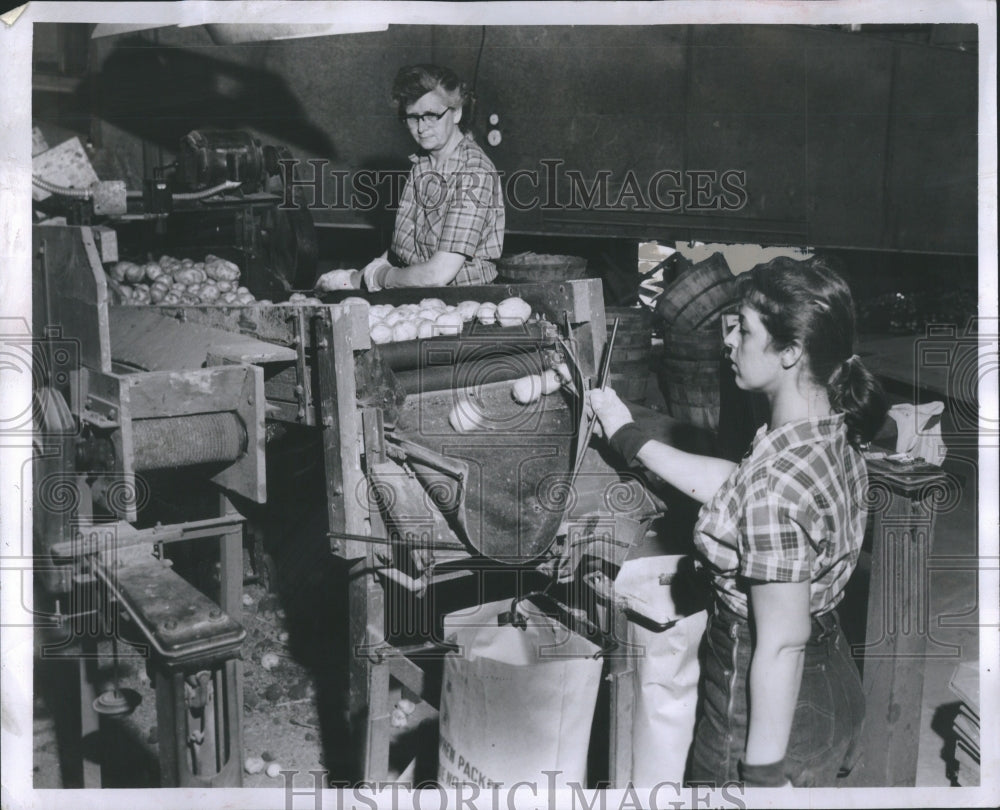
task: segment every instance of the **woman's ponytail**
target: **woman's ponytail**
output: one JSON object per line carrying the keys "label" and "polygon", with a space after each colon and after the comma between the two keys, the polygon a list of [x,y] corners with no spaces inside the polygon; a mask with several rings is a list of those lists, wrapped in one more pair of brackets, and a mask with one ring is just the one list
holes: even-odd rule
{"label": "woman's ponytail", "polygon": [[828,382],[828,394],[833,410],[844,414],[848,437],[852,444],[871,441],[884,423],[888,410],[887,399],[879,383],[855,354],[841,363],[834,371]]}
{"label": "woman's ponytail", "polygon": [[849,440],[854,444],[870,441],[882,426],[888,411],[887,401],[879,384],[853,351],[855,343],[855,315],[853,298],[846,282],[818,256],[800,262],[788,257],[777,257],[737,277],[741,301],[757,311],[775,347],[779,350],[797,343],[803,347],[810,376],[819,385],[825,384],[833,411],[844,413]]}

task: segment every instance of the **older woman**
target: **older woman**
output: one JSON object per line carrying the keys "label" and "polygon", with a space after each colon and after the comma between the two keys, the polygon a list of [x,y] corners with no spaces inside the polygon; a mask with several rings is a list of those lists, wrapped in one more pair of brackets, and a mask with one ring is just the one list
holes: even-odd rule
{"label": "older woman", "polygon": [[[360,274],[367,289],[456,285],[479,285],[491,282],[497,273],[494,263],[502,254],[505,214],[500,179],[493,164],[469,132],[473,99],[469,88],[449,69],[431,63],[400,68],[391,91],[400,117],[419,148],[410,158],[413,165],[398,208],[390,250],[368,264]],[[317,285],[318,290],[328,287],[334,275],[326,274]]]}
{"label": "older woman", "polygon": [[887,414],[885,401],[873,378],[853,352],[854,326],[853,302],[847,284],[820,262],[776,259],[739,277],[742,302],[738,327],[725,338],[739,388],[765,393],[770,406],[770,421],[759,430],[741,464],[688,454],[644,436],[614,391],[591,391],[588,400],[612,446],[630,462],[636,461],[703,504],[695,528],[695,542],[713,579],[714,604],[705,637],[700,712],[692,751],[690,780],[719,784],[739,780],[757,786],[833,786],[841,766],[849,765],[865,712],[860,679],[834,612],[858,558],[865,528],[864,499],[866,468],[858,444],[875,434]]}

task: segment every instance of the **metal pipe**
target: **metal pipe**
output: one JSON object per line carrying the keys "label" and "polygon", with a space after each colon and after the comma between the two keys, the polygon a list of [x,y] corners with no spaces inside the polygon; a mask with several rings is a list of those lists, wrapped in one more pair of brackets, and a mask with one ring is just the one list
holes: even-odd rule
{"label": "metal pipe", "polygon": [[90,199],[93,195],[90,189],[81,189],[65,187],[52,183],[36,175],[32,175],[32,184],[43,190],[56,195],[82,200]]}
{"label": "metal pipe", "polygon": [[210,188],[195,192],[174,193],[171,198],[175,201],[195,201],[205,199],[228,190],[239,188],[242,184],[241,182],[229,180],[221,183]]}

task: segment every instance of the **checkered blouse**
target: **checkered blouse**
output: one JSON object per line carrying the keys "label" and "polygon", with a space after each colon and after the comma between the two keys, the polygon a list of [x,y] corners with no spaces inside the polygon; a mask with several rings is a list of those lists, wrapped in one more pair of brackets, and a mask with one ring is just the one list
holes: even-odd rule
{"label": "checkered blouse", "polygon": [[859,556],[865,530],[867,473],[862,453],[848,443],[842,414],[791,422],[768,433],[766,424],[759,429],[747,454],[713,498],[702,506],[695,528],[695,544],[707,559],[719,599],[736,614],[748,617],[748,581],[781,582],[811,581],[810,609],[813,616],[827,612],[839,602]]}
{"label": "checkered blouse", "polygon": [[466,260],[452,283],[456,285],[478,285],[490,283],[498,275],[494,262],[502,253],[505,222],[505,212],[500,178],[494,165],[468,132],[440,169],[432,169],[428,155],[410,155],[413,165],[397,211],[391,250],[393,263],[401,267],[426,262],[438,251],[462,254]]}

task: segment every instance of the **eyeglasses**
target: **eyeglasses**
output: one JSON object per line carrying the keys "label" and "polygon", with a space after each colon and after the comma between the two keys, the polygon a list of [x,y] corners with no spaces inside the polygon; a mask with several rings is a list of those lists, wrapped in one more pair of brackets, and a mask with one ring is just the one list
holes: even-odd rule
{"label": "eyeglasses", "polygon": [[406,114],[400,117],[408,126],[416,126],[420,123],[427,125],[431,125],[438,122],[448,113],[454,110],[451,106],[439,113],[428,112],[423,114]]}

